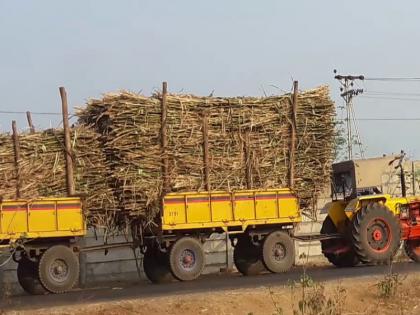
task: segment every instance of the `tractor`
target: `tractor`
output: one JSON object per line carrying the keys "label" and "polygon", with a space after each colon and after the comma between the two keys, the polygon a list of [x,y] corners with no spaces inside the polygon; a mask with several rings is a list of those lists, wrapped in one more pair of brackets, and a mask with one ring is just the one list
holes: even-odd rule
{"label": "tractor", "polygon": [[[420,262],[420,196],[407,196],[404,162],[405,154],[402,150],[400,155],[392,158],[386,157],[370,159],[352,160],[333,164],[332,185],[332,201],[323,208],[327,213],[321,229],[321,246],[324,256],[334,265],[338,267],[351,267],[360,263],[374,265],[391,263],[394,256],[400,247],[403,240],[406,255],[416,262]],[[400,180],[390,189],[391,178],[395,177],[396,171]],[[399,190],[398,197],[394,192]]]}

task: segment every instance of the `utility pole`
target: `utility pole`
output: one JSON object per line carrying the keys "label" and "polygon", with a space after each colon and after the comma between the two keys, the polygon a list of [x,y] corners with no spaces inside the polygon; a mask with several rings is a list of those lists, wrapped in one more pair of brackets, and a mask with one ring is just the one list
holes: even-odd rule
{"label": "utility pole", "polygon": [[363,75],[354,76],[356,75],[341,75],[337,74],[337,70],[334,70],[334,74],[336,74],[334,78],[339,81],[341,85],[340,89],[341,93],[340,96],[344,99],[345,103],[346,111],[346,119],[347,139],[348,159],[351,160],[353,159],[353,145],[352,141],[353,137],[353,127],[356,134],[360,152],[362,159],[364,155],[357,126],[354,120],[353,97],[363,93],[363,89],[353,89],[355,79],[356,80],[365,80]]}

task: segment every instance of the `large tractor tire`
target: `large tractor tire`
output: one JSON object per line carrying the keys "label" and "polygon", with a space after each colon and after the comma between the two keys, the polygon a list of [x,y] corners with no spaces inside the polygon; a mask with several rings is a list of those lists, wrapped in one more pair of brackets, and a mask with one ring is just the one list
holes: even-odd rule
{"label": "large tractor tire", "polygon": [[252,243],[248,235],[240,235],[234,248],[234,254],[233,256],[235,265],[239,272],[246,276],[257,275],[267,270],[263,262],[262,257],[262,251],[261,246],[257,246]]}
{"label": "large tractor tire", "polygon": [[[328,261],[337,267],[351,267],[356,265],[360,262],[350,243],[344,239],[327,239],[321,241],[321,248],[324,255]],[[331,218],[327,216],[324,221],[320,233],[323,234],[334,234],[338,232],[336,227]],[[351,251],[336,254],[327,252],[330,249],[338,245],[351,247]]]}
{"label": "large tractor tire", "polygon": [[38,270],[38,263],[34,262],[24,256],[18,261],[17,271],[17,275],[18,281],[24,291],[32,295],[44,295],[49,293],[42,285],[39,279]]}
{"label": "large tractor tire", "polygon": [[195,279],[199,277],[204,269],[205,263],[205,256],[204,251],[202,245],[198,239],[190,237],[183,237],[179,239],[171,246],[169,256],[169,262],[171,271],[175,278],[181,281],[190,281]]}
{"label": "large tractor tire", "polygon": [[280,273],[287,272],[291,268],[295,261],[295,254],[294,243],[290,236],[286,233],[282,231],[274,231],[266,236],[263,243],[262,253],[263,257],[263,261],[266,268],[270,271],[274,273]]}
{"label": "large tractor tire", "polygon": [[40,259],[38,268],[39,278],[44,288],[53,293],[63,293],[72,289],[78,280],[79,276],[79,260],[75,253],[68,247],[63,245],[54,245],[46,250],[43,254]]}
{"label": "large tractor tire", "polygon": [[147,278],[153,283],[157,284],[168,283],[174,281],[175,279],[172,274],[169,267],[169,258],[167,253],[161,252],[158,248],[154,247],[148,248],[143,257],[143,269]]}
{"label": "large tractor tire", "polygon": [[420,263],[420,240],[418,239],[414,240],[409,240],[405,241],[404,248],[405,252],[409,258],[415,262]]}
{"label": "large tractor tire", "polygon": [[377,203],[371,203],[359,211],[353,221],[352,232],[353,243],[355,251],[360,261],[366,264],[390,264],[399,247],[401,235],[401,228],[398,218],[384,205]]}

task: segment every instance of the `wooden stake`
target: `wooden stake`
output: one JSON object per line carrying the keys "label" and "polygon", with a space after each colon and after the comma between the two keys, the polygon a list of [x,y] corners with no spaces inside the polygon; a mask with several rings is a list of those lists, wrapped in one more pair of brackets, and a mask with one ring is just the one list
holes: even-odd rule
{"label": "wooden stake", "polygon": [[20,176],[20,170],[19,166],[20,160],[20,147],[18,133],[16,123],[13,119],[12,124],[12,130],[13,132],[12,136],[14,148],[14,159],[16,174],[16,199],[18,199],[21,197],[20,190],[20,183],[21,185]]}
{"label": "wooden stake", "polygon": [[161,113],[161,139],[162,163],[163,187],[163,194],[167,193],[170,189],[169,174],[169,162],[167,154],[167,96],[167,82],[163,82],[162,85]]}
{"label": "wooden stake", "polygon": [[297,126],[296,120],[297,108],[298,83],[298,81],[294,81],[293,84],[293,92],[291,120],[292,121],[291,126],[291,139],[289,151],[289,187],[292,188],[294,187],[295,165],[295,152],[296,146],[297,130],[296,132]]}
{"label": "wooden stake", "polygon": [[209,153],[208,132],[208,116],[207,112],[204,112],[203,115],[202,127],[203,143],[203,154],[204,174],[205,188],[207,191],[211,191],[209,174],[210,173],[209,160]]}
{"label": "wooden stake", "polygon": [[32,134],[35,133],[35,128],[32,121],[31,113],[32,112],[28,111],[26,113],[28,124],[30,129],[30,133]]}
{"label": "wooden stake", "polygon": [[252,178],[252,168],[251,157],[250,138],[250,131],[246,131],[245,136],[245,141],[244,150],[245,155],[246,179],[247,189],[252,189],[253,185]]}
{"label": "wooden stake", "polygon": [[71,142],[70,128],[69,126],[68,109],[67,94],[64,86],[59,88],[61,98],[62,106],[62,113],[64,133],[65,150],[66,172],[66,177],[67,193],[69,197],[75,195],[75,190],[73,164]]}
{"label": "wooden stake", "polygon": [[416,182],[417,184],[416,176],[415,165],[413,160],[412,162],[412,186],[413,196],[417,195],[416,194]]}

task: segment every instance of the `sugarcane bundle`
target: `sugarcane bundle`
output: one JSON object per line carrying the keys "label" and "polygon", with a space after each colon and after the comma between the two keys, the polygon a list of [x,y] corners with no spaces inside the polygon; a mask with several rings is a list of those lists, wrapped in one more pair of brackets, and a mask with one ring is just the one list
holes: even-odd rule
{"label": "sugarcane bundle", "polygon": [[[30,133],[23,133],[18,136],[18,144],[20,148],[20,158],[16,164],[14,160],[14,144],[11,136],[7,134],[0,135],[0,195],[4,198],[16,199],[16,186],[19,185],[20,197],[26,199],[32,199],[40,197],[61,197],[66,196],[65,152],[63,131],[58,129],[50,129],[45,131]],[[78,126],[71,129],[72,149],[72,156],[74,168],[74,177],[76,192],[84,195],[86,204],[86,215],[89,224],[99,227],[114,227],[115,212],[118,208],[114,198],[114,193],[107,181],[108,173],[106,166],[106,160],[98,141],[96,133],[82,126]]]}
{"label": "sugarcane bundle", "polygon": [[6,199],[11,199],[16,196],[17,178],[16,174],[14,154],[14,149],[11,134],[5,133],[0,135],[0,197]]}
{"label": "sugarcane bundle", "polygon": [[79,122],[94,128],[100,135],[99,140],[107,159],[106,164],[110,172],[110,180],[120,208],[134,215],[139,214],[146,215],[151,220],[158,209],[162,178],[161,174],[160,141],[159,133],[161,121],[159,100],[150,97],[146,97],[128,92],[110,93],[100,100],[90,100],[86,107],[78,111]]}

